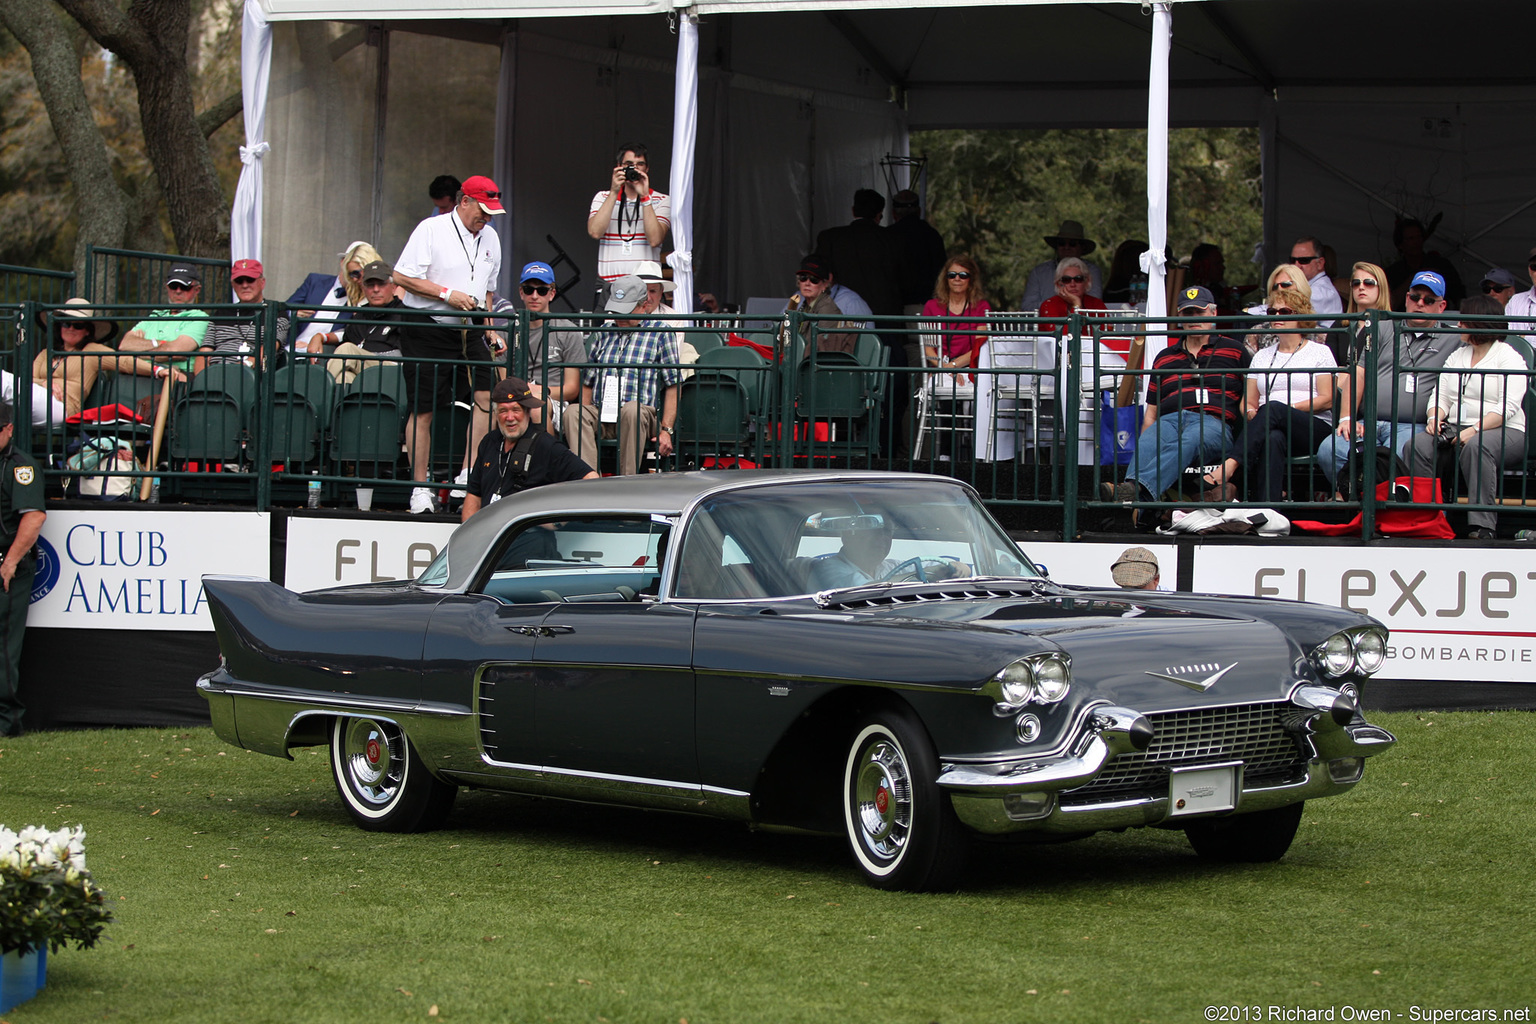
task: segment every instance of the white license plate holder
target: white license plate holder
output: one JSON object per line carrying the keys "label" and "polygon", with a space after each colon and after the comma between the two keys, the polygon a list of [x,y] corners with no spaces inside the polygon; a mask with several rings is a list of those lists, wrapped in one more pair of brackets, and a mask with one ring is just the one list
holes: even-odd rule
{"label": "white license plate holder", "polygon": [[1242,763],[1234,762],[1229,764],[1196,768],[1171,769],[1169,785],[1169,816],[1174,817],[1229,811],[1235,809]]}

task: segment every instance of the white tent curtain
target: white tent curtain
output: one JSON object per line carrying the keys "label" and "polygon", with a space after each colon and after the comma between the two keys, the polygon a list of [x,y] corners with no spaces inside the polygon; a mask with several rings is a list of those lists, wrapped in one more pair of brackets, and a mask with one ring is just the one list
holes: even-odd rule
{"label": "white tent curtain", "polygon": [[672,206],[671,232],[674,250],[667,258],[674,271],[673,276],[676,287],[672,300],[673,307],[681,313],[693,312],[694,282],[692,263],[695,157],[698,111],[698,28],[696,16],[689,12],[679,12],[673,124],[673,139],[670,178]]}
{"label": "white tent curtain", "polygon": [[1165,273],[1165,257],[1167,241],[1167,194],[1169,63],[1171,44],[1171,3],[1164,2],[1153,4],[1153,28],[1150,58],[1147,124],[1147,185],[1149,250],[1141,255],[1141,268],[1148,276],[1147,316],[1152,317],[1167,316]]}
{"label": "white tent curtain", "polygon": [[242,94],[246,143],[239,148],[243,166],[236,190],[231,217],[231,259],[260,259],[262,250],[262,158],[271,148],[264,138],[272,49],[272,32],[259,0],[245,0],[242,33]]}

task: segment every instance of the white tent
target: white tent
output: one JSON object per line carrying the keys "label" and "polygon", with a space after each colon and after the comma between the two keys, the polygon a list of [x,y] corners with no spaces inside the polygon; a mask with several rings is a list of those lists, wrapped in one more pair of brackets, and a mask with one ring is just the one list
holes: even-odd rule
{"label": "white tent", "polygon": [[[311,270],[327,269],[350,238],[371,238],[391,258],[427,208],[426,183],[439,173],[491,173],[512,197],[503,267],[552,256],[551,235],[584,272],[578,303],[594,281],[595,245],[583,233],[586,210],[622,141],[646,141],[659,188],[692,196],[692,232],[669,240],[690,247],[699,288],[732,298],[788,292],[788,269],[824,227],[845,222],[855,188],[891,189],[882,158],[905,154],[908,131],[933,127],[1147,126],[1161,107],[1148,85],[1159,25],[1171,23],[1166,126],[1258,124],[1263,142],[1266,252],[1272,262],[1298,234],[1318,234],[1346,260],[1391,258],[1393,217],[1442,218],[1431,245],[1457,260],[1470,288],[1491,262],[1518,268],[1536,235],[1531,179],[1536,88],[1523,42],[1536,36],[1536,6],[1522,0],[1490,0],[1470,16],[1424,0],[1178,0],[1171,4],[1034,2],[952,4],[925,0],[718,0],[675,9],[669,2],[472,0],[447,12],[406,0],[252,0],[272,31],[265,139],[247,140],[253,153],[266,141],[262,254],[276,291]],[[696,116],[693,174],[687,175],[687,131],[673,132],[692,103]],[[1156,217],[1156,167],[1149,182]]]}

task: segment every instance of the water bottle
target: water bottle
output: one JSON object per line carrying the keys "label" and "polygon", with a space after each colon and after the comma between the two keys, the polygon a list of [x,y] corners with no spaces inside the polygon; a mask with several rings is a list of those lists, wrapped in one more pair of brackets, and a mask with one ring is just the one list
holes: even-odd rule
{"label": "water bottle", "polygon": [[317,479],[318,473],[313,471],[312,477],[307,486],[306,507],[312,509],[320,508],[320,502],[322,486],[321,481]]}
{"label": "water bottle", "polygon": [[160,477],[152,477],[152,481],[149,499],[149,503],[158,503],[160,499]]}

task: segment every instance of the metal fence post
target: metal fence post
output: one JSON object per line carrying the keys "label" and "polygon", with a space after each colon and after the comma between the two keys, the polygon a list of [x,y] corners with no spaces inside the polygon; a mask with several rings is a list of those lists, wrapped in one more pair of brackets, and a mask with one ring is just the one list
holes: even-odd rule
{"label": "metal fence post", "polygon": [[1069,317],[1057,364],[1066,368],[1065,388],[1058,386],[1058,407],[1065,414],[1057,417],[1061,427],[1062,445],[1059,469],[1052,474],[1052,487],[1063,502],[1063,540],[1070,541],[1077,537],[1078,487],[1077,452],[1082,373],[1080,345],[1075,344],[1077,331],[1081,326],[1082,318],[1075,310]]}
{"label": "metal fence post", "polygon": [[[1379,339],[1380,310],[1370,310],[1368,314],[1365,349],[1364,410],[1356,409],[1354,425],[1366,424],[1360,442],[1362,450],[1361,523],[1361,541],[1368,541],[1374,536],[1376,512],[1375,487],[1376,483],[1375,428],[1377,421],[1377,366],[1379,358]],[[1396,416],[1395,403],[1397,366],[1394,359],[1392,386],[1394,405],[1392,412]],[[1347,438],[1351,455],[1355,446],[1353,439]],[[1396,438],[1395,432],[1389,435],[1389,446]],[[1345,473],[1350,468],[1346,460]]]}
{"label": "metal fence post", "polygon": [[[264,301],[257,310],[257,326],[259,334],[258,357],[256,369],[257,394],[253,409],[254,420],[251,426],[254,448],[252,466],[257,475],[255,483],[255,503],[258,511],[269,510],[271,502],[272,478],[271,465],[271,432],[268,428],[274,417],[274,387],[270,367],[274,366],[277,354],[276,329],[278,304],[272,301]],[[323,445],[316,453],[323,452]]]}

